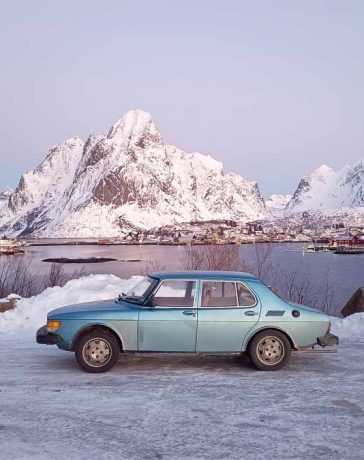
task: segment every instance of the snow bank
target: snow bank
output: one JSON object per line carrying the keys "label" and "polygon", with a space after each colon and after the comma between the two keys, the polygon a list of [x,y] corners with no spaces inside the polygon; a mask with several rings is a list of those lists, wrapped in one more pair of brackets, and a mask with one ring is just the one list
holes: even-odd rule
{"label": "snow bank", "polygon": [[332,328],[332,332],[340,338],[364,337],[364,313],[356,313],[343,319],[341,318],[331,317]]}
{"label": "snow bank", "polygon": [[133,287],[141,278],[140,276],[135,276],[127,280],[119,278],[113,275],[105,275],[99,274],[80,278],[67,282],[65,286],[48,288],[39,295],[28,298],[21,299],[15,308],[0,315],[0,334],[16,331],[18,328],[29,329],[35,329],[42,326],[46,323],[46,316],[49,311],[62,306],[83,302],[113,298]]}

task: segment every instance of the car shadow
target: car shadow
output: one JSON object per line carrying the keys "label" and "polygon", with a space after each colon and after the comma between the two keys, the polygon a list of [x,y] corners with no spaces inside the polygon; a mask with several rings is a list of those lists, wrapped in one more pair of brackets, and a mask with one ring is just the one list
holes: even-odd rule
{"label": "car shadow", "polygon": [[201,354],[169,353],[144,353],[142,354],[130,354],[122,355],[114,369],[147,371],[151,369],[168,370],[168,372],[195,371],[193,372],[204,371],[239,371],[243,370],[252,371],[257,371],[251,362],[250,358],[246,355],[214,354]]}

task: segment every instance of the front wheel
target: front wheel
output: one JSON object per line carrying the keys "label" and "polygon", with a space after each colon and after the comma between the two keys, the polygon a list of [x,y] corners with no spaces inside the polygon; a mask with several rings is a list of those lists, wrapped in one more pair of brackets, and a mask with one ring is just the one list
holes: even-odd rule
{"label": "front wheel", "polygon": [[287,337],[283,333],[273,330],[266,330],[257,334],[253,339],[250,345],[249,350],[251,358],[254,364],[258,369],[266,371],[276,371],[286,366],[290,360],[291,352],[291,345]]}
{"label": "front wheel", "polygon": [[118,341],[112,333],[101,329],[95,329],[81,336],[76,345],[75,355],[78,363],[83,370],[93,373],[98,373],[105,372],[111,369],[118,360],[120,352],[120,347]]}

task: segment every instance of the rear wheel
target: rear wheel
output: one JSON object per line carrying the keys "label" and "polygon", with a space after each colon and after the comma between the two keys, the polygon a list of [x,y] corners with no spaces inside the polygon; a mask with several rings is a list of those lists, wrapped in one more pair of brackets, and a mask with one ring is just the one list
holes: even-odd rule
{"label": "rear wheel", "polygon": [[75,355],[78,363],[83,370],[93,373],[98,373],[105,372],[111,369],[118,360],[120,352],[120,346],[115,336],[110,332],[100,329],[95,329],[81,336],[76,345]]}
{"label": "rear wheel", "polygon": [[250,345],[249,350],[251,358],[254,364],[258,369],[266,371],[273,371],[278,370],[286,366],[290,360],[291,352],[291,345],[287,337],[281,332],[273,330],[266,330],[257,334],[253,339]]}

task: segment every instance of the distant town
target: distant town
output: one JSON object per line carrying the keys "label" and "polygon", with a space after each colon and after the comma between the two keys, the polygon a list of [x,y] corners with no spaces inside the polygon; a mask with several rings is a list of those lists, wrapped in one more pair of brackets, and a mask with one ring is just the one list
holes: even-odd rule
{"label": "distant town", "polygon": [[[125,238],[124,242],[143,244],[177,244],[181,245],[204,244],[242,244],[272,242],[277,243],[288,243],[298,242],[334,244],[336,242],[342,244],[364,244],[364,227],[347,227],[342,223],[338,223],[319,230],[316,226],[310,227],[288,224],[277,226],[277,222],[264,222],[240,223],[226,220],[227,221],[193,222],[166,226],[142,232],[130,232]],[[112,243],[113,239],[100,240],[101,244]]]}
{"label": "distant town", "polygon": [[85,238],[64,238],[60,239],[46,238],[33,239],[0,237],[0,253],[15,253],[23,251],[25,246],[34,245],[81,244],[89,244],[110,245],[114,244],[173,245],[202,245],[268,243],[304,243],[325,247],[335,248],[339,246],[364,248],[364,225],[350,225],[346,222],[325,221],[318,224],[316,220],[308,221],[304,215],[304,219],[280,219],[243,223],[227,220],[192,222],[169,225],[148,230],[132,230],[121,237]]}

